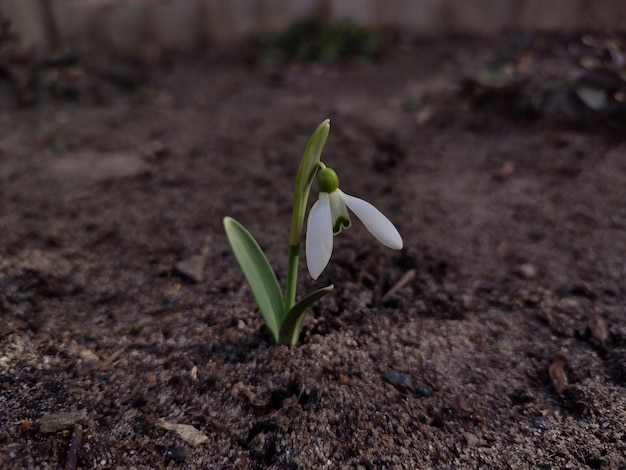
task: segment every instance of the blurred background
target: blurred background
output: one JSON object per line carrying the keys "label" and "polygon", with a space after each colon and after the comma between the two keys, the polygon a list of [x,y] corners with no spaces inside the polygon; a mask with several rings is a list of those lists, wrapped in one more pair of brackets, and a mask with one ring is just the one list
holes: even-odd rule
{"label": "blurred background", "polygon": [[79,44],[103,46],[119,53],[132,54],[159,51],[186,51],[201,44],[234,42],[252,36],[279,32],[303,17],[317,16],[335,23],[348,18],[358,25],[365,26],[401,28],[415,34],[431,37],[462,34],[488,34],[519,30],[550,32],[618,29],[626,24],[626,2],[619,0],[326,0],[0,0],[0,16],[10,21],[12,28],[25,46],[40,49]]}

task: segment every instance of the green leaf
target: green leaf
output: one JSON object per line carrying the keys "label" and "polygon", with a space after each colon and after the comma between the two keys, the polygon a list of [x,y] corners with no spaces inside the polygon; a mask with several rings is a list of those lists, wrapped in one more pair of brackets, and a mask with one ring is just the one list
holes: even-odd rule
{"label": "green leaf", "polygon": [[275,343],[279,340],[280,327],[285,317],[283,296],[276,276],[263,252],[251,234],[238,222],[233,218],[225,217],[223,221],[224,228],[228,239],[237,260],[251,289],[262,315]]}
{"label": "green leaf", "polygon": [[313,179],[317,170],[317,166],[320,161],[321,155],[330,130],[330,120],[326,119],[316,128],[308,142],[300,162],[297,173],[294,194],[294,202],[290,236],[290,246],[295,246],[299,244],[309,194]]}
{"label": "green leaf", "polygon": [[302,327],[303,321],[310,307],[317,301],[333,290],[334,286],[332,285],[317,290],[309,294],[292,307],[286,315],[280,328],[280,343],[292,346],[297,343]]}

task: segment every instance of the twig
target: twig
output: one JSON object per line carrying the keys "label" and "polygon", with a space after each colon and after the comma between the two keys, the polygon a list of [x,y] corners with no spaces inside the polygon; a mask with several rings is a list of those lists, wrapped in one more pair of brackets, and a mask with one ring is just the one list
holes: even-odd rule
{"label": "twig", "polygon": [[82,441],[82,425],[77,423],[74,427],[66,462],[65,470],[76,470],[77,464],[77,453]]}
{"label": "twig", "polygon": [[415,269],[411,269],[411,270],[404,274],[388,292],[383,295],[382,300],[385,300],[390,297],[394,294],[401,289],[413,279],[416,273]]}
{"label": "twig", "polygon": [[123,346],[123,347],[114,352],[109,356],[104,359],[98,366],[99,369],[105,369],[109,367],[126,349],[126,346]]}

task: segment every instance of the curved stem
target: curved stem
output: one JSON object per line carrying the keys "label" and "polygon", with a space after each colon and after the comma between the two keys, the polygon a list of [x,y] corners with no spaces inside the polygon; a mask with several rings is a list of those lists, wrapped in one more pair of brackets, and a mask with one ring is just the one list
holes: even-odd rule
{"label": "curved stem", "polygon": [[299,255],[299,243],[296,245],[290,245],[289,250],[286,284],[285,295],[285,312],[289,312],[295,303],[298,273]]}
{"label": "curved stem", "polygon": [[320,124],[311,137],[300,162],[296,178],[289,242],[289,247],[287,275],[284,299],[285,303],[285,311],[288,312],[295,303],[298,271],[299,253],[300,243],[308,198],[312,181],[321,165],[325,166],[320,161],[320,156],[326,141],[330,127],[328,119]]}

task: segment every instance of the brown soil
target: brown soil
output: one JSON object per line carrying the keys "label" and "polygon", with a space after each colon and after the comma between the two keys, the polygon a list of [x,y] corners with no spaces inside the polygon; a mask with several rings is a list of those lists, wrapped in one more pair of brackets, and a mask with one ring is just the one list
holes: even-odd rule
{"label": "brown soil", "polygon": [[[146,94],[105,93],[107,105],[87,99],[71,103],[42,101],[34,108],[0,110],[0,468],[525,468],[626,469],[626,145],[596,127],[541,116],[526,120],[491,109],[478,109],[457,94],[460,79],[477,72],[499,42],[486,40],[410,45],[371,65],[289,67],[274,71],[213,59],[153,75],[159,87]],[[333,127],[322,159],[338,171],[344,191],[370,200],[397,224],[406,245],[400,253],[379,246],[359,223],[335,239],[335,253],[320,281],[312,282],[302,264],[299,295],[332,282],[337,286],[307,317],[300,344],[292,348],[272,345],[222,230],[222,217],[234,216],[254,234],[284,281],[292,186],[299,158],[312,131],[327,116]],[[165,423],[191,425],[206,438],[195,444]],[[567,50],[566,41],[556,42],[554,50]],[[545,66],[557,67],[549,56]]]}

